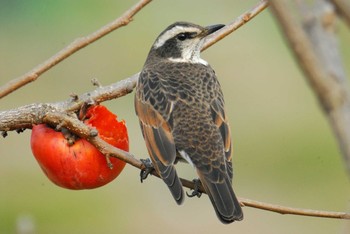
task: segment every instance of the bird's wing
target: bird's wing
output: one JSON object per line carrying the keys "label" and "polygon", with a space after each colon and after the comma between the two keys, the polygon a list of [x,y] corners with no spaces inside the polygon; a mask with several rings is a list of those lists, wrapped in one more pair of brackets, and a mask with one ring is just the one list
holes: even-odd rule
{"label": "bird's wing", "polygon": [[221,92],[220,95],[212,101],[211,105],[212,117],[216,125],[220,131],[223,141],[226,160],[227,173],[228,173],[230,179],[231,181],[233,176],[232,163],[232,152],[231,133],[230,128],[227,117],[226,117],[223,98]]}
{"label": "bird's wing", "polygon": [[[157,86],[146,81],[143,83],[141,79],[135,98],[135,109],[140,121],[141,129],[151,158],[155,168],[169,188],[174,198],[178,204],[181,204],[183,200],[183,192],[182,185],[173,166],[176,158],[176,149],[173,137],[171,131],[171,126],[169,122],[170,121],[172,108],[173,103],[166,101],[165,97],[159,97],[164,94],[161,92],[152,92],[156,96],[152,96],[150,89],[152,88],[156,88]],[[158,111],[158,110],[162,110],[162,114]]]}
{"label": "bird's wing", "polygon": [[162,164],[167,166],[173,164],[175,160],[176,156],[176,150],[173,137],[170,128],[169,124],[163,118],[150,104],[140,101],[136,101],[135,103],[137,115],[138,115],[142,129],[143,134],[147,144],[152,150]]}

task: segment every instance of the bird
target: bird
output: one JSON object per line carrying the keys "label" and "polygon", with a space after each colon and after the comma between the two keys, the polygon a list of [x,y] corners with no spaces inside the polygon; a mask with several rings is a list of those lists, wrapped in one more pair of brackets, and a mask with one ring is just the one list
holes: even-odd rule
{"label": "bird", "polygon": [[192,23],[180,21],[170,25],[157,37],[151,48],[137,81],[134,101],[135,111],[139,119],[141,130],[153,167],[168,187],[175,200],[179,205],[183,203],[184,197],[183,187],[174,165],[179,161],[185,161],[193,166],[205,191],[208,195],[219,219],[222,223],[226,224],[243,219],[243,213],[239,202],[232,188],[232,179],[233,175],[231,155],[231,136],[229,123],[225,110],[223,94],[218,80],[214,71],[208,63],[200,57],[200,52],[206,37],[224,27],[223,23],[204,27]]}

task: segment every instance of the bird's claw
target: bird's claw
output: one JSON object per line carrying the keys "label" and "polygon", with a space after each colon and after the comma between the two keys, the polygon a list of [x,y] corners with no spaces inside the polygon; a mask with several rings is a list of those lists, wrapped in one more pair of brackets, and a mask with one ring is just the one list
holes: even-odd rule
{"label": "bird's claw", "polygon": [[202,194],[202,192],[200,192],[201,182],[199,179],[193,179],[194,185],[194,187],[192,193],[190,194],[186,192],[187,196],[189,197],[193,197],[198,196],[196,197],[200,198]]}
{"label": "bird's claw", "polygon": [[150,159],[140,159],[140,160],[144,166],[144,169],[141,169],[140,176],[140,180],[142,184],[143,182],[154,169],[153,165]]}

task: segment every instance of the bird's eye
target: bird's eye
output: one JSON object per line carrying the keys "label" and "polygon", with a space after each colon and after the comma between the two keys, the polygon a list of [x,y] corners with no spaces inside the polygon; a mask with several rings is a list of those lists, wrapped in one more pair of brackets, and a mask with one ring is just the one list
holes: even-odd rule
{"label": "bird's eye", "polygon": [[177,39],[181,41],[183,41],[187,39],[188,37],[185,33],[181,33],[177,35]]}

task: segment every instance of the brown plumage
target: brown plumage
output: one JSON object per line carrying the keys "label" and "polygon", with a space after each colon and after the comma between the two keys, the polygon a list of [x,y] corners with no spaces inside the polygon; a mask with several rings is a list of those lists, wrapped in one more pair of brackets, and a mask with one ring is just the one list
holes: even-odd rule
{"label": "brown plumage", "polygon": [[202,184],[210,199],[220,220],[224,223],[230,223],[236,220],[243,220],[243,214],[241,208],[232,188],[231,136],[230,129],[225,111],[222,91],[213,69],[199,56],[202,43],[205,36],[223,27],[223,25],[215,25],[204,28],[194,24],[183,22],[179,22],[169,26],[166,30],[162,32],[153,45],[141,73],[136,87],[135,104],[135,109],[140,121],[141,129],[152,161],[155,168],[169,188],[178,205],[182,203],[184,198],[183,188],[175,169],[174,164],[178,154],[194,166]]}

